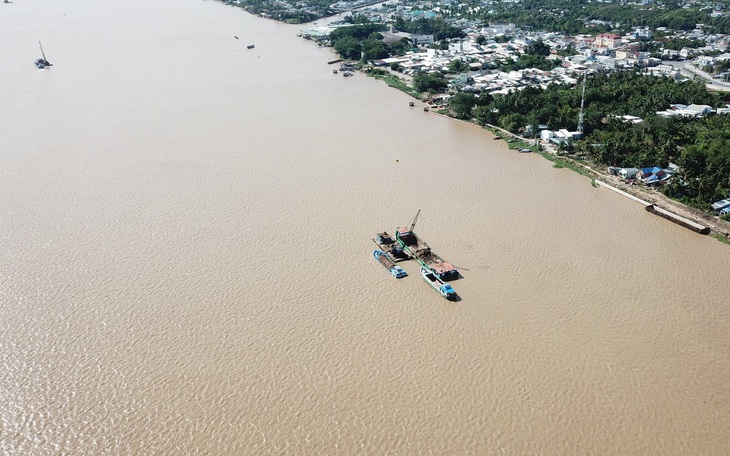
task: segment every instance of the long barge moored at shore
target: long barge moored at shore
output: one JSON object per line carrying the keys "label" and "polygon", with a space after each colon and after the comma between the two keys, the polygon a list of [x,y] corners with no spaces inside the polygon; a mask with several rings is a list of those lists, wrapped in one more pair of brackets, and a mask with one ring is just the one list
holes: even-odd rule
{"label": "long barge moored at shore", "polygon": [[416,259],[421,266],[425,267],[431,271],[441,280],[454,280],[459,278],[459,273],[456,267],[451,263],[446,261],[434,252],[431,249],[424,241],[417,236],[413,230],[421,210],[419,210],[410,227],[399,227],[396,232],[396,241],[402,246],[405,251]]}

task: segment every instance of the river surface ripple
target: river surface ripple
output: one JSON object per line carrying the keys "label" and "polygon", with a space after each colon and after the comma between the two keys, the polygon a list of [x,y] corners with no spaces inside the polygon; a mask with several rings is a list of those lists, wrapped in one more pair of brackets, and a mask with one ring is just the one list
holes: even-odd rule
{"label": "river surface ripple", "polygon": [[[185,0],[102,2],[87,0],[18,0],[0,9],[0,454],[293,454],[439,454],[637,454],[724,455],[730,453],[730,306],[727,291],[728,247],[644,212],[641,207],[533,154],[515,154],[482,129],[408,107],[408,97],[360,74],[348,79],[331,73],[333,54],[295,36],[300,28],[257,18],[219,3]],[[415,264],[405,264],[409,277],[395,281],[372,257],[374,232],[408,223],[422,209],[416,230],[438,253],[459,266],[464,278],[452,283],[462,301],[446,302],[422,282]],[[39,72],[33,65],[41,40],[53,67]]]}

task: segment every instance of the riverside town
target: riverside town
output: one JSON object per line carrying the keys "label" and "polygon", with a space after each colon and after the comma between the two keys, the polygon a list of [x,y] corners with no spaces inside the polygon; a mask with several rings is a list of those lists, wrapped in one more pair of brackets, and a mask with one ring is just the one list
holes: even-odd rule
{"label": "riverside town", "polygon": [[293,23],[313,21],[300,31],[300,36],[333,48],[346,63],[346,69],[358,69],[425,102],[424,109],[488,127],[521,152],[536,151],[557,163],[600,180],[606,181],[653,204],[665,204],[708,227],[718,239],[726,241],[730,230],[730,82],[730,2],[640,0],[635,2],[617,1],[437,1],[344,2],[256,1],[227,2],[262,16]]}

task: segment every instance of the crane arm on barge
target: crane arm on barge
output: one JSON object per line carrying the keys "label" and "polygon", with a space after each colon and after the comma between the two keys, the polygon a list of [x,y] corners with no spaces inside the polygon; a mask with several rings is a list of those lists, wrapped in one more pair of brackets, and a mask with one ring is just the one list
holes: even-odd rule
{"label": "crane arm on barge", "polygon": [[419,209],[410,226],[410,227],[409,231],[413,231],[417,221],[421,212],[421,210]]}

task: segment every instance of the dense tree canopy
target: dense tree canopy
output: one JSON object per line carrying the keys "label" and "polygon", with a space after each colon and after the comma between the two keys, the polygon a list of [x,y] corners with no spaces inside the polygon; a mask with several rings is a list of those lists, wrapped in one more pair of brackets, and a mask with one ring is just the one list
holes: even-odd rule
{"label": "dense tree canopy", "polygon": [[730,19],[724,16],[711,17],[712,9],[693,5],[689,2],[682,2],[670,0],[655,0],[648,6],[642,2],[602,2],[582,0],[522,0],[518,2],[492,2],[489,8],[465,9],[461,14],[471,18],[495,22],[511,22],[521,27],[530,26],[538,30],[561,32],[570,34],[607,32],[612,30],[628,31],[633,25],[652,28],[665,27],[675,30],[692,30],[700,23],[704,24],[708,31],[716,33],[730,33]]}
{"label": "dense tree canopy", "polygon": [[[607,165],[630,167],[666,166],[671,162],[677,164],[683,172],[662,189],[673,196],[681,196],[686,202],[701,207],[730,195],[730,116],[716,115],[700,118],[660,117],[655,112],[668,109],[671,104],[706,104],[717,108],[722,104],[718,95],[708,92],[702,82],[689,81],[680,83],[668,78],[658,78],[629,72],[594,75],[587,80],[584,121],[585,138],[572,145],[573,153]],[[528,125],[545,124],[551,129],[576,130],[580,109],[581,93],[580,86],[552,85],[545,89],[530,87],[504,95],[475,98],[471,95],[453,96],[451,109],[457,117],[474,117],[479,123],[496,125],[516,133],[525,130]],[[637,124],[627,123],[618,116],[631,115],[643,118],[643,122]]]}
{"label": "dense tree canopy", "polygon": [[546,56],[550,55],[551,51],[550,47],[541,40],[531,42],[525,49],[525,54],[533,56]]}
{"label": "dense tree canopy", "polygon": [[407,38],[402,38],[399,40],[394,42],[389,45],[391,55],[396,55],[400,56],[405,54],[409,50],[410,50],[412,46],[411,41]]}
{"label": "dense tree canopy", "polygon": [[413,77],[413,85],[414,89],[420,92],[438,92],[446,88],[448,84],[445,78],[440,73],[427,73],[425,74],[419,74]]}
{"label": "dense tree canopy", "polygon": [[459,28],[451,25],[442,18],[428,19],[423,18],[408,22],[404,21],[402,18],[398,17],[395,21],[394,25],[395,29],[418,35],[434,35],[434,40],[439,41],[452,38],[460,38],[465,36],[463,31]]}
{"label": "dense tree canopy", "polygon": [[360,58],[361,54],[361,49],[362,47],[359,41],[353,37],[349,36],[345,36],[334,43],[334,47],[338,54],[343,58],[356,60]]}
{"label": "dense tree canopy", "polygon": [[473,94],[461,93],[456,93],[449,101],[449,107],[457,118],[463,119],[470,118],[472,109],[476,104],[478,99]]}
{"label": "dense tree canopy", "polygon": [[330,39],[332,43],[336,43],[340,39],[347,37],[351,37],[361,41],[366,39],[371,36],[374,32],[382,32],[386,27],[382,24],[367,23],[369,24],[363,24],[336,28],[330,32]]}
{"label": "dense tree canopy", "polygon": [[505,72],[513,71],[522,69],[535,68],[542,70],[548,71],[554,68],[560,64],[558,60],[552,61],[541,55],[522,54],[517,60],[509,60],[498,66],[500,69]]}
{"label": "dense tree canopy", "polygon": [[389,53],[385,45],[382,41],[383,35],[379,32],[384,30],[384,25],[368,23],[345,27],[341,27],[334,30],[330,33],[330,40],[334,48],[342,58],[357,60],[361,58],[364,60],[369,60],[387,57]]}
{"label": "dense tree canopy", "polygon": [[450,62],[448,66],[449,72],[454,73],[459,73],[464,72],[469,70],[469,64],[460,59],[455,59]]}
{"label": "dense tree canopy", "polygon": [[378,32],[373,32],[362,44],[362,61],[371,61],[377,59],[387,58],[389,55],[389,51],[383,41],[383,35]]}

